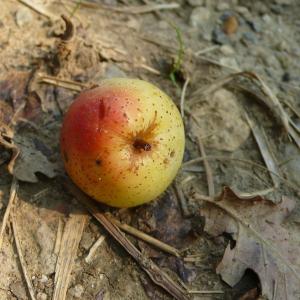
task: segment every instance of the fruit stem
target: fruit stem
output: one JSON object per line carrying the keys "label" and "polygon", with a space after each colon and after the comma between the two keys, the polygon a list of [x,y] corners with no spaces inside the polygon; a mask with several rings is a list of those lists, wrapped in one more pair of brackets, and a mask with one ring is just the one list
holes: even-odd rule
{"label": "fruit stem", "polygon": [[137,138],[134,140],[133,147],[138,150],[150,151],[151,149],[151,145],[147,142],[142,139],[138,138]]}

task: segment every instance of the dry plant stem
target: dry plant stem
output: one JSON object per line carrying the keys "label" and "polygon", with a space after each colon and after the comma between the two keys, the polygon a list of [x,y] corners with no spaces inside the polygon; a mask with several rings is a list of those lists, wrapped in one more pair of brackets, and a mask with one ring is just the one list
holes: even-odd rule
{"label": "dry plant stem", "polygon": [[11,216],[11,220],[13,231],[14,238],[17,251],[21,266],[23,274],[31,300],[35,300],[35,294],[31,281],[30,276],[27,271],[26,264],[24,257],[22,253],[18,228],[15,212],[12,212]]}
{"label": "dry plant stem", "polygon": [[92,260],[95,254],[98,249],[102,244],[105,239],[105,236],[103,235],[102,234],[99,238],[93,245],[90,249],[88,254],[85,259],[86,263],[90,263]]}
{"label": "dry plant stem", "polygon": [[40,75],[39,78],[40,82],[43,83],[51,84],[52,85],[61,87],[78,92],[80,92],[83,90],[88,88],[89,86],[85,84],[79,82],[68,80],[63,79],[52,76],[50,76]]}
{"label": "dry plant stem", "polygon": [[16,178],[14,177],[13,177],[10,190],[10,194],[7,207],[2,221],[0,233],[0,252],[2,247],[4,236],[5,230],[7,226],[11,210],[15,201],[17,194],[18,186],[18,182]]}
{"label": "dry plant stem", "polygon": [[180,8],[180,5],[177,3],[171,3],[153,4],[137,6],[132,6],[116,7],[108,5],[98,4],[85,1],[81,1],[81,3],[82,7],[95,8],[108,10],[122,13],[135,14],[141,14],[159,11],[164,10],[171,10]]}
{"label": "dry plant stem", "polygon": [[224,292],[220,290],[214,290],[216,291],[212,290],[189,290],[188,293],[191,294],[200,294],[204,295],[209,294],[224,294]]}
{"label": "dry plant stem", "polygon": [[148,274],[152,281],[161,287],[176,299],[181,300],[185,300],[190,299],[187,293],[187,291],[180,286],[174,281],[164,272],[150,259],[142,254],[127,238],[120,230],[117,226],[110,221],[104,214],[99,211],[99,209],[91,199],[78,189],[75,185],[68,181],[67,183],[67,187],[71,193],[75,196],[77,200],[81,202],[87,209],[102,225],[119,243],[139,264],[144,271]]}
{"label": "dry plant stem", "polygon": [[127,224],[123,223],[122,223],[118,220],[110,216],[105,216],[115,225],[119,228],[128,233],[148,243],[165,252],[180,258],[180,251],[177,249],[169,245],[164,243],[157,239],[152,237],[137,229]]}
{"label": "dry plant stem", "polygon": [[177,198],[179,201],[183,216],[185,217],[189,217],[191,214],[188,208],[187,201],[182,189],[181,183],[174,182],[176,183],[173,185],[175,194],[176,194]]}
{"label": "dry plant stem", "polygon": [[206,154],[203,143],[202,142],[199,136],[197,138],[198,146],[200,150],[201,156],[204,158],[203,163],[204,165],[207,178],[208,188],[208,193],[210,197],[213,197],[215,195],[215,191],[213,179],[213,175],[212,170],[209,163],[207,159],[205,159],[206,155]]}
{"label": "dry plant stem", "polygon": [[59,218],[58,222],[58,226],[57,231],[55,244],[54,248],[54,252],[57,256],[58,255],[61,245],[62,236],[63,232],[63,222],[61,218]]}
{"label": "dry plant stem", "polygon": [[196,56],[202,55],[206,53],[211,52],[220,48],[220,46],[218,45],[213,45],[215,46],[208,47],[204,49],[198,51],[194,53]]}
{"label": "dry plant stem", "polygon": [[63,234],[59,254],[56,265],[54,284],[55,284],[54,292],[52,300],[65,300],[71,273],[73,267],[74,261],[82,235],[85,224],[88,216],[80,212],[76,212],[71,215],[66,223]]}
{"label": "dry plant stem", "polygon": [[247,113],[245,113],[246,119],[250,127],[255,139],[262,156],[269,171],[271,171],[270,174],[272,180],[275,188],[279,188],[280,182],[278,176],[280,173],[277,163],[271,150],[268,144],[266,136],[263,130],[259,128],[260,127],[254,124],[254,123],[249,117]]}
{"label": "dry plant stem", "polygon": [[289,269],[293,272],[294,276],[300,281],[300,274],[298,274],[294,267],[277,249],[276,245],[274,245],[263,237],[254,227],[249,223],[241,217],[235,211],[230,209],[223,205],[221,201],[216,201],[216,199],[195,193],[193,197],[197,200],[202,200],[211,204],[219,208],[224,211],[247,230],[248,231],[250,231],[255,238],[260,241],[263,246],[267,246],[273,254],[277,256],[280,261]]}
{"label": "dry plant stem", "polygon": [[182,118],[184,118],[184,108],[185,100],[186,90],[190,80],[190,78],[188,77],[185,82],[182,89],[180,103],[180,109]]}
{"label": "dry plant stem", "polygon": [[299,118],[300,118],[300,113],[288,100],[284,100],[284,104],[285,103],[287,107],[289,107],[294,114]]}
{"label": "dry plant stem", "polygon": [[[271,171],[269,170],[264,166],[260,164],[249,160],[237,158],[230,157],[219,155],[215,155],[213,156],[206,156],[205,159],[211,160],[226,160],[230,161],[230,160],[248,164],[256,167],[262,170],[272,173]],[[300,192],[300,188],[288,180],[279,175],[275,173],[273,173],[276,176],[283,182],[287,184],[287,185],[295,190],[295,191]],[[182,167],[184,167],[203,161],[204,159],[203,157],[198,157],[198,158],[190,160],[190,161],[183,163]]]}
{"label": "dry plant stem", "polygon": [[142,64],[138,64],[137,67],[141,68],[150,72],[151,73],[156,74],[154,75],[159,75],[161,74],[159,70],[155,69],[154,68],[147,65],[140,63]]}
{"label": "dry plant stem", "polygon": [[39,14],[51,20],[59,19],[54,15],[44,10],[42,6],[41,8],[41,5],[33,4],[32,1],[28,0],[17,0],[21,3],[34,11]]}

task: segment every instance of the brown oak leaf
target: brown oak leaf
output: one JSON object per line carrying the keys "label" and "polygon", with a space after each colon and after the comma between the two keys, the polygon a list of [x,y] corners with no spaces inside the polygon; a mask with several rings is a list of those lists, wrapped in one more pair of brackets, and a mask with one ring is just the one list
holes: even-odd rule
{"label": "brown oak leaf", "polygon": [[[206,199],[204,206],[201,210],[201,214],[205,217],[205,226],[204,230],[210,234],[216,236],[226,233],[230,234],[236,242],[233,247],[229,244],[226,249],[222,260],[217,267],[217,273],[221,275],[222,279],[232,287],[241,279],[246,269],[252,269],[260,278],[262,291],[262,295],[269,299],[292,300],[300,299],[300,244],[299,231],[292,230],[292,226],[286,227],[286,219],[293,209],[296,202],[283,196],[281,203],[275,204],[270,201],[261,197],[245,198],[239,198],[230,188],[225,187],[219,199],[214,200]],[[196,194],[195,197],[204,200],[202,196]]]}

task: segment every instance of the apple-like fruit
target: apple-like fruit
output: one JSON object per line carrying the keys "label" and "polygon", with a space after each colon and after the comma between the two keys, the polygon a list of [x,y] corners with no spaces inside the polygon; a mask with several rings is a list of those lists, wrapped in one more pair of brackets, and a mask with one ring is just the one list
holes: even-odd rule
{"label": "apple-like fruit", "polygon": [[147,202],[154,199],[164,191],[173,180],[181,164],[183,156],[185,139],[182,119],[176,106],[168,96],[155,86],[147,82],[136,79],[115,78],[105,80],[96,88],[82,92],[72,104],[65,116],[61,132],[61,151],[66,171],[74,182],[87,194],[98,201],[114,207],[133,207]]}

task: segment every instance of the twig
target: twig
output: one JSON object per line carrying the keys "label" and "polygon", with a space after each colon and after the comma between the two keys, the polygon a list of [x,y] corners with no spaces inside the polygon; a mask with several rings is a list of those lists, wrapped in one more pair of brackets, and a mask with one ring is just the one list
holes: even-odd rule
{"label": "twig", "polygon": [[185,100],[186,90],[189,83],[190,79],[188,76],[183,86],[181,94],[180,103],[180,109],[182,118],[184,118],[184,108]]}
{"label": "twig", "polygon": [[[275,160],[274,155],[271,151],[267,141],[266,136],[263,130],[261,129],[256,125],[254,123],[249,117],[247,113],[245,111],[245,116],[248,123],[251,129],[259,149],[267,167],[270,172],[271,170],[270,175],[272,180],[275,188],[278,188],[280,184],[278,176],[280,173],[280,171]],[[277,174],[275,177],[274,173]]]}
{"label": "twig", "polygon": [[35,300],[35,293],[31,282],[30,275],[29,275],[26,267],[26,263],[23,255],[22,252],[19,235],[18,227],[15,214],[15,211],[13,211],[11,215],[11,220],[13,231],[15,243],[17,251],[21,266],[23,274],[26,284],[28,291],[30,295],[31,300]]}
{"label": "twig", "polygon": [[180,257],[180,251],[177,249],[157,239],[152,237],[137,229],[127,224],[123,223],[116,219],[111,216],[105,216],[115,225],[124,231],[148,243],[163,251],[173,255],[177,257]]}
{"label": "twig", "polygon": [[138,64],[137,67],[141,68],[150,72],[151,73],[156,74],[154,75],[159,75],[161,74],[159,70],[155,69],[154,68],[147,65],[140,63],[142,64]]}
{"label": "twig", "polygon": [[142,14],[147,13],[164,10],[171,10],[180,8],[180,5],[177,3],[171,3],[153,4],[136,6],[118,7],[107,5],[93,3],[85,1],[81,1],[81,3],[82,7],[95,8],[108,10],[121,13],[136,14]]}
{"label": "twig", "polygon": [[204,49],[198,51],[194,53],[196,56],[202,55],[215,50],[219,49],[221,47],[218,45],[213,45],[215,46],[211,46]]}
{"label": "twig", "polygon": [[175,181],[175,183],[173,185],[175,192],[179,201],[183,216],[185,217],[189,217],[191,214],[188,208],[187,202],[184,194],[182,188],[181,184]]}
{"label": "twig", "polygon": [[185,300],[190,299],[187,293],[187,291],[180,286],[164,272],[150,259],[142,254],[127,238],[120,230],[117,226],[110,221],[104,214],[100,212],[98,208],[92,200],[87,196],[80,191],[75,185],[68,181],[67,183],[67,187],[71,193],[75,196],[77,200],[81,202],[88,210],[102,225],[119,243],[139,264],[144,271],[148,274],[152,281],[161,287],[170,294],[176,299],[181,300]]}
{"label": "twig", "polygon": [[44,10],[44,8],[39,5],[35,4],[32,3],[32,1],[26,0],[17,0],[21,3],[34,11],[39,14],[51,20],[59,19],[56,16]]}
{"label": "twig", "polygon": [[208,192],[209,196],[213,197],[215,195],[215,191],[213,179],[213,175],[212,170],[208,161],[206,158],[206,154],[205,149],[200,137],[198,136],[197,138],[198,146],[200,150],[201,155],[204,159],[203,162],[206,174],[208,187]]}
{"label": "twig", "polygon": [[85,259],[86,263],[90,263],[91,262],[94,255],[97,250],[101,245],[105,239],[105,236],[103,235],[102,234],[99,238],[93,245],[90,249],[88,254]]}
{"label": "twig", "polygon": [[10,214],[12,208],[16,198],[18,187],[18,183],[17,179],[13,176],[13,177],[10,190],[10,194],[7,207],[5,212],[1,226],[0,237],[0,250],[1,250],[3,242],[5,229],[6,229]]}
{"label": "twig", "polygon": [[224,291],[218,290],[189,290],[188,293],[191,294],[224,294]]}
{"label": "twig", "polygon": [[51,84],[52,85],[61,87],[78,92],[80,92],[83,90],[88,88],[89,86],[85,84],[78,82],[70,80],[62,79],[52,76],[40,75],[39,78],[40,82],[43,83]]}
{"label": "twig", "polygon": [[87,219],[87,215],[77,212],[70,216],[65,226],[58,258],[56,264],[55,277],[54,281],[55,285],[53,297],[52,300],[65,300],[71,273],[73,267],[74,261],[77,251],[82,235],[85,223]]}
{"label": "twig", "polygon": [[63,223],[60,217],[58,220],[58,226],[57,231],[55,244],[54,248],[54,252],[57,256],[61,247],[61,243],[63,231]]}
{"label": "twig", "polygon": [[[229,160],[236,161],[248,164],[256,167],[262,170],[272,173],[272,171],[269,170],[264,166],[258,163],[254,162],[250,160],[243,159],[230,157],[219,155],[213,155],[211,156],[206,156],[205,159],[211,160]],[[275,173],[273,173],[276,176],[283,182],[285,183],[296,191],[299,192],[300,192],[300,188],[288,180],[279,175]],[[203,157],[199,157],[191,160],[182,164],[183,169],[184,167],[203,161],[204,159]]]}

